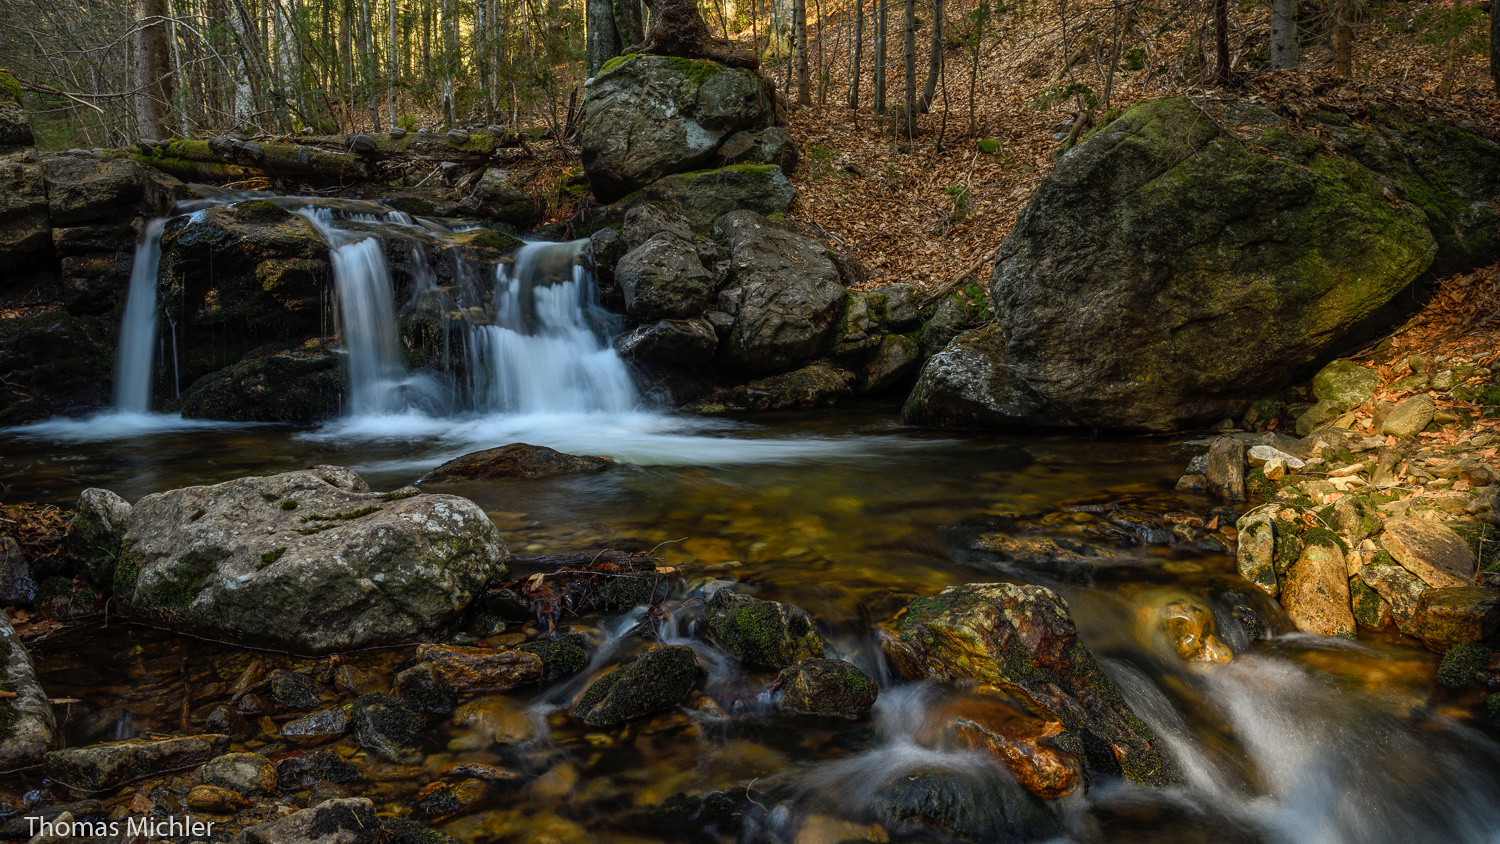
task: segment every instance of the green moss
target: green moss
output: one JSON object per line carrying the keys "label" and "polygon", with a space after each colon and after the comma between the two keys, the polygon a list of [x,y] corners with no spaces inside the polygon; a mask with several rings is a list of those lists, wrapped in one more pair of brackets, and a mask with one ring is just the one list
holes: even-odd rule
{"label": "green moss", "polygon": [[327,521],[344,521],[356,519],[375,512],[381,509],[378,505],[371,505],[359,509],[327,515],[323,514],[310,514],[302,518],[302,522]]}
{"label": "green moss", "polygon": [[1454,646],[1443,658],[1437,670],[1437,679],[1444,686],[1450,689],[1460,689],[1467,686],[1475,680],[1477,673],[1486,667],[1491,657],[1491,651],[1477,643],[1463,643]]}
{"label": "green moss", "polygon": [[396,501],[406,499],[421,494],[419,490],[412,488],[392,491],[382,494],[380,498],[384,501]]}
{"label": "green moss", "polygon": [[200,508],[193,513],[189,518],[190,523],[196,521],[206,514],[206,510]]}
{"label": "green moss", "polygon": [[609,60],[602,66],[597,76],[601,77],[621,67],[627,63],[639,57],[640,54],[633,53],[615,57]]}
{"label": "green moss", "polygon": [[24,107],[25,103],[23,90],[18,81],[14,76],[4,70],[0,70],[0,90],[4,90],[19,105]]}
{"label": "green moss", "polygon": [[1362,578],[1354,577],[1349,580],[1349,587],[1354,618],[1359,625],[1371,629],[1377,629],[1381,621],[1380,605],[1383,599],[1375,590],[1366,584]]}
{"label": "green moss", "polygon": [[675,57],[669,57],[670,63],[685,77],[699,87],[724,70],[723,66],[713,61]]}
{"label": "green moss", "polygon": [[293,499],[288,499],[280,502],[279,505],[280,509],[284,511],[290,511],[296,509],[298,506],[298,502]]}
{"label": "green moss", "polygon": [[533,654],[543,660],[544,680],[553,680],[576,673],[587,665],[587,654],[579,645],[568,642],[554,641],[542,641],[521,645],[515,650]]}
{"label": "green moss", "polygon": [[138,582],[140,573],[140,556],[130,549],[125,549],[122,553],[114,571],[110,586],[116,594],[124,594],[130,592]]}
{"label": "green moss", "polygon": [[257,568],[264,568],[274,563],[282,557],[288,549],[284,546],[264,553],[260,556],[260,566]]}

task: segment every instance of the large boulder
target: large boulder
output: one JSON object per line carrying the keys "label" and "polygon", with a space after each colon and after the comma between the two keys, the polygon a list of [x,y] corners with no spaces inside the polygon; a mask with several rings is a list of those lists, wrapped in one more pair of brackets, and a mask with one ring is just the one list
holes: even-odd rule
{"label": "large boulder", "polygon": [[201,377],[185,390],[180,401],[181,414],[186,418],[255,422],[289,422],[306,424],[325,420],[338,415],[346,389],[339,355],[325,349],[313,347],[253,353],[232,366]]}
{"label": "large boulder", "polygon": [[739,131],[764,129],[774,122],[774,95],[768,83],[752,70],[726,67],[711,61],[662,56],[632,54],[609,61],[589,84],[583,111],[583,126],[579,141],[583,166],[596,197],[611,202],[668,175],[698,169],[710,163],[724,140]]}
{"label": "large boulder", "polygon": [[57,742],[56,724],[49,697],[39,682],[29,655],[5,614],[0,612],[0,669],[3,673],[3,688],[14,696],[0,700],[0,771],[8,771],[36,764]]}
{"label": "large boulder", "polygon": [[1240,415],[1253,399],[1279,385],[1298,367],[1326,351],[1429,268],[1438,249],[1427,214],[1413,203],[1398,201],[1382,177],[1308,133],[1300,133],[1264,106],[1177,98],[1138,104],[1063,156],[1021,215],[996,256],[991,291],[1017,377],[1075,422],[1094,428],[1159,431]]}
{"label": "large boulder", "polygon": [[119,561],[107,578],[121,609],[134,618],[196,635],[275,647],[302,653],[322,653],[407,641],[423,636],[463,610],[486,582],[507,572],[507,551],[496,529],[482,510],[465,498],[404,492],[375,494],[357,474],[341,467],[321,466],[267,477],[248,477],[210,486],[194,486],[146,496],[132,507]]}
{"label": "large boulder", "polygon": [[132,217],[145,196],[147,183],[146,168],[131,158],[101,158],[84,154],[49,155],[44,163],[48,191],[47,196],[51,219],[54,226],[67,226]]}
{"label": "large boulder", "polygon": [[18,103],[0,93],[0,253],[10,261],[28,260],[35,256],[48,254],[52,247],[44,171],[36,151],[29,116]]}
{"label": "large boulder", "polygon": [[789,210],[797,192],[780,168],[770,164],[739,164],[716,169],[669,175],[644,188],[641,195],[649,199],[676,203],[693,226],[707,226],[730,211],[747,210],[763,215],[783,214]]}
{"label": "large boulder", "polygon": [[936,596],[916,599],[901,613],[884,646],[894,672],[910,680],[931,679],[948,682],[978,682],[1017,692],[1025,705],[1058,720],[1075,741],[1088,768],[1151,784],[1163,784],[1181,779],[1159,736],[1130,709],[1119,689],[1079,638],[1068,608],[1060,597],[1045,587],[1002,583],[951,586]]}
{"label": "large boulder", "polygon": [[1057,412],[1022,380],[1016,377],[1002,330],[996,325],[990,324],[961,334],[925,363],[903,409],[903,419],[908,424],[939,427],[982,428],[1063,427],[1070,425],[1068,418]]}
{"label": "large boulder", "polygon": [[692,242],[664,230],[629,252],[619,261],[614,270],[615,279],[623,295],[627,313],[637,320],[684,319],[699,316],[713,304],[715,288],[714,274],[703,266],[698,251]]}
{"label": "large boulder", "polygon": [[91,317],[75,318],[60,306],[0,309],[0,378],[8,382],[5,390],[0,390],[0,427],[60,415],[76,415],[95,410],[107,403],[113,366],[113,338],[103,320]]}
{"label": "large boulder", "polygon": [[729,213],[716,223],[730,249],[729,286],[719,294],[719,309],[734,316],[730,336],[720,346],[720,355],[733,367],[755,373],[783,370],[814,359],[829,351],[835,337],[847,295],[838,272],[826,249],[813,240],[778,227],[754,212],[742,210]]}
{"label": "large boulder", "polygon": [[417,483],[438,483],[471,480],[521,479],[537,479],[565,475],[606,471],[614,466],[614,460],[608,457],[580,456],[560,452],[544,446],[535,446],[523,443],[513,443],[503,446],[466,454],[448,461],[422,476]]}

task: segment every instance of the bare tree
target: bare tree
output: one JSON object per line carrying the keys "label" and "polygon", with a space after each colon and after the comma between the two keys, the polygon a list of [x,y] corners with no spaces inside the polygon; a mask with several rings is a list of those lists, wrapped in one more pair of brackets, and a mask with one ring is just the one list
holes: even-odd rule
{"label": "bare tree", "polygon": [[915,133],[916,98],[915,49],[915,0],[904,0],[904,28],[903,49],[905,90],[904,109],[901,124],[901,131],[911,138]]}
{"label": "bare tree", "polygon": [[888,32],[887,21],[889,0],[874,0],[875,5],[873,75],[873,111],[880,115],[886,110],[888,48],[887,43]]}
{"label": "bare tree", "polygon": [[854,0],[855,13],[849,70],[849,84],[848,105],[850,109],[857,110],[859,106],[859,96],[864,27],[864,0]]}
{"label": "bare tree", "polygon": [[136,130],[141,138],[157,140],[170,136],[167,120],[167,110],[172,98],[172,82],[167,45],[166,0],[135,0],[135,30],[133,40],[134,53],[132,71],[134,94]]}
{"label": "bare tree", "polygon": [[944,0],[932,0],[933,19],[931,33],[931,45],[928,72],[922,93],[917,103],[917,113],[928,113],[936,95],[938,81],[943,69],[943,46],[942,37],[944,17]]}
{"label": "bare tree", "polygon": [[1297,14],[1297,0],[1273,0],[1272,5],[1270,25],[1270,63],[1272,68],[1278,70],[1295,68],[1298,63],[1298,50],[1296,18]]}
{"label": "bare tree", "polygon": [[802,105],[811,105],[806,18],[806,0],[792,0],[795,47],[795,70],[797,81],[797,102]]}

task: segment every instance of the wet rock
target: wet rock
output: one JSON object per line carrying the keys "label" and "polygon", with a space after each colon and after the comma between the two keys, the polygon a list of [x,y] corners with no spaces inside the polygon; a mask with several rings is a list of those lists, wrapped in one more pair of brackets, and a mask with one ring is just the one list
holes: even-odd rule
{"label": "wet rock", "polygon": [[54,823],[66,816],[72,821],[96,821],[106,818],[105,806],[101,801],[91,799],[62,804],[40,805],[28,809],[23,816],[12,818],[0,826],[0,839],[11,841],[27,841],[36,834],[33,830],[33,824],[39,824],[44,821]]}
{"label": "wet rock", "polygon": [[1237,569],[1242,576],[1272,597],[1277,597],[1281,591],[1275,566],[1276,544],[1276,521],[1283,508],[1277,504],[1266,504],[1251,511],[1239,519],[1236,524],[1238,539],[1236,553]]}
{"label": "wet rock", "polygon": [[426,484],[470,480],[486,480],[507,478],[536,479],[563,475],[603,471],[613,467],[615,460],[605,457],[578,456],[562,453],[546,447],[517,443],[467,454],[449,461],[422,476],[417,483]]}
{"label": "wet rock", "polygon": [[1435,406],[1431,396],[1420,394],[1401,402],[1386,416],[1381,428],[1381,434],[1402,438],[1413,436],[1427,427],[1432,421],[1435,411]]}
{"label": "wet rock", "polygon": [[343,734],[349,729],[349,717],[341,707],[329,707],[288,722],[281,726],[280,735],[285,739],[295,744],[318,744]]}
{"label": "wet rock", "polygon": [[739,594],[728,588],[717,590],[707,604],[699,621],[705,626],[709,638],[744,664],[772,668],[786,668],[808,658],[823,656],[824,645],[813,620],[804,610],[789,604],[762,600]]}
{"label": "wet rock", "polygon": [[275,702],[284,707],[302,709],[309,709],[315,707],[321,702],[322,690],[316,680],[306,675],[283,669],[279,669],[271,674],[269,680],[272,697]]}
{"label": "wet rock", "polygon": [[393,818],[381,819],[381,844],[459,844],[459,839],[440,831],[435,830],[419,822],[408,818]]}
{"label": "wet rock", "polygon": [[131,505],[112,491],[91,487],[80,494],[74,517],[69,523],[66,540],[71,551],[81,559],[96,584],[109,582],[115,563],[121,555],[123,541],[131,512]]}
{"label": "wet rock", "polygon": [[1490,640],[1500,629],[1500,590],[1476,586],[1429,589],[1421,594],[1408,632],[1433,650],[1443,652],[1457,644]]}
{"label": "wet rock", "polygon": [[276,767],[279,788],[288,791],[311,787],[321,783],[344,783],[359,779],[359,769],[345,760],[335,751],[330,749],[305,753],[282,760]]}
{"label": "wet rock", "polygon": [[408,762],[419,756],[410,746],[418,741],[422,730],[426,727],[426,718],[412,709],[401,699],[378,692],[370,692],[356,699],[351,709],[351,716],[360,745],[370,749],[383,759],[398,763]]}
{"label": "wet rock", "polygon": [[242,715],[249,716],[268,714],[273,708],[254,693],[247,693],[232,702],[236,712]]}
{"label": "wet rock", "polygon": [[1380,375],[1371,369],[1346,360],[1335,360],[1324,367],[1312,378],[1312,391],[1316,399],[1333,403],[1343,410],[1368,403],[1381,383]]}
{"label": "wet rock", "polygon": [[424,662],[397,674],[394,681],[394,693],[417,711],[445,716],[451,714],[457,702],[458,694],[452,686],[432,664]]}
{"label": "wet rock", "polygon": [[685,646],[656,646],[648,650],[632,662],[605,675],[589,686],[573,710],[573,715],[591,726],[616,727],[630,720],[680,702],[693,686],[701,672],[692,649]]}
{"label": "wet rock", "polygon": [[771,372],[803,364],[827,352],[833,343],[846,295],[836,268],[819,242],[788,232],[750,211],[736,211],[721,218],[717,224],[731,253],[728,288],[719,294],[719,309],[734,316],[733,328],[719,353],[729,364],[750,372]]}
{"label": "wet rock", "polygon": [[781,694],[778,706],[782,709],[805,715],[859,719],[869,711],[878,696],[878,685],[872,677],[845,660],[812,658],[802,661],[781,671],[775,682]]}
{"label": "wet rock", "polygon": [[494,525],[479,507],[459,497],[421,494],[397,497],[373,493],[358,475],[341,467],[322,466],[311,469],[173,490],[144,497],[132,508],[121,558],[110,579],[119,604],[130,616],[178,631],[274,646],[302,653],[323,653],[414,639],[454,617],[489,579],[505,574],[508,555]]}
{"label": "wet rock", "polygon": [[613,346],[621,356],[629,360],[647,364],[695,367],[704,365],[711,360],[719,342],[718,337],[711,324],[703,319],[664,320],[640,326],[616,338]]}
{"label": "wet rock", "polygon": [[1487,648],[1477,643],[1469,642],[1455,645],[1447,652],[1440,663],[1437,672],[1437,678],[1442,685],[1450,689],[1462,689],[1476,680],[1479,672],[1487,668],[1493,653]]}
{"label": "wet rock", "polygon": [[1209,450],[1206,476],[1210,491],[1230,501],[1241,501],[1245,499],[1244,473],[1245,469],[1245,448],[1243,443],[1233,437],[1220,437],[1215,439]]}
{"label": "wet rock", "polygon": [[704,267],[694,244],[668,232],[661,232],[626,254],[614,268],[615,280],[623,295],[627,314],[639,321],[652,321],[666,319],[686,319],[699,316],[713,304],[715,289],[714,273]]}
{"label": "wet rock", "polygon": [[1391,617],[1403,631],[1408,631],[1412,620],[1415,616],[1420,596],[1428,588],[1423,582],[1401,566],[1390,564],[1370,564],[1358,569],[1357,577],[1375,592],[1388,605]]}
{"label": "wet rock", "polygon": [[1018,784],[1031,793],[1046,800],[1056,799],[1069,793],[1086,780],[1082,765],[1077,757],[1054,746],[1060,740],[1067,742],[1061,722],[1028,711],[996,687],[983,685],[959,693],[934,712],[937,721],[946,723],[941,738],[943,748],[956,746],[988,753],[1008,768]]}
{"label": "wet rock", "polygon": [[466,210],[474,210],[489,218],[498,220],[520,230],[530,229],[539,221],[540,216],[536,201],[523,191],[509,184],[509,171],[492,167],[486,170],[467,197],[458,204]]}
{"label": "wet rock", "polygon": [[746,384],[715,392],[703,405],[713,405],[733,410],[770,410],[803,407],[829,406],[853,395],[853,373],[822,363],[816,363],[790,372],[752,381]]}
{"label": "wet rock", "polygon": [[615,283],[614,270],[619,261],[629,251],[629,247],[622,234],[614,228],[603,228],[591,235],[589,251],[603,303],[613,310],[623,310],[623,303]]}
{"label": "wet rock", "polygon": [[100,791],[140,778],[180,769],[196,767],[223,753],[227,749],[229,737],[220,733],[152,741],[141,739],[105,743],[88,747],[69,748],[48,752],[43,760],[43,772],[50,778],[85,791]]}
{"label": "wet rock", "polygon": [[884,646],[894,672],[910,680],[929,678],[947,682],[969,680],[1024,691],[1039,708],[1050,713],[1080,740],[1087,767],[1145,783],[1160,784],[1176,781],[1180,776],[1153,730],[1129,709],[1117,687],[1102,670],[1091,652],[1080,641],[1064,601],[1047,588],[1001,583],[952,586],[936,596],[916,599],[902,612]]}
{"label": "wet rock", "polygon": [[1356,623],[1363,628],[1377,631],[1382,630],[1394,623],[1391,604],[1360,577],[1355,575],[1349,582],[1351,609]]}
{"label": "wet rock", "polygon": [[1072,428],[1071,420],[1052,409],[1014,370],[1002,331],[997,325],[990,324],[960,334],[923,365],[916,383],[903,408],[903,420],[909,424],[939,427],[986,428]]}
{"label": "wet rock", "polygon": [[787,213],[796,195],[796,190],[781,169],[773,165],[755,164],[740,164],[719,168],[676,174],[665,177],[643,189],[642,196],[654,200],[671,202],[681,208],[689,222],[695,226],[708,226],[727,213],[745,211],[766,216]]}
{"label": "wet rock", "polygon": [[1355,635],[1355,625],[1348,586],[1348,570],[1344,552],[1334,536],[1323,536],[1309,540],[1303,547],[1299,556],[1281,581],[1280,600],[1299,630],[1325,636],[1338,636],[1352,639]]}
{"label": "wet rock", "polygon": [[1131,508],[1120,508],[1107,513],[1105,519],[1111,524],[1124,530],[1139,544],[1158,545],[1168,544],[1174,541],[1174,535],[1161,519],[1143,511]]}
{"label": "wet rock", "polygon": [[340,412],[345,389],[341,355],[327,349],[299,347],[295,348],[253,352],[231,366],[208,373],[194,381],[182,394],[180,408],[184,418],[253,422],[288,422],[308,424],[332,418]]}
{"label": "wet rock", "polygon": [[35,764],[57,744],[56,722],[48,696],[38,680],[30,656],[5,614],[0,611],[0,664],[3,668],[4,689],[14,693],[15,697],[0,701],[0,770],[10,770]]}
{"label": "wet rock", "polygon": [[372,802],[364,797],[328,801],[273,821],[244,829],[240,839],[243,844],[360,844],[374,844],[381,827]]}
{"label": "wet rock", "polygon": [[1149,634],[1161,636],[1179,658],[1192,662],[1223,664],[1232,661],[1235,653],[1217,636],[1212,608],[1196,596],[1183,592],[1160,592],[1148,596],[1142,603],[1140,619]]}
{"label": "wet rock", "polygon": [[20,545],[12,536],[0,536],[0,605],[12,606],[18,604],[29,604],[35,599],[37,592],[37,584]]}
{"label": "wet rock", "polygon": [[199,769],[198,776],[203,783],[228,789],[247,796],[261,796],[276,794],[278,779],[277,768],[268,758],[256,753],[240,752],[226,754],[213,759]]}
{"label": "wet rock", "polygon": [[488,795],[488,787],[484,781],[471,778],[455,784],[435,783],[422,791],[415,801],[415,812],[420,816],[433,819],[442,818],[470,811],[482,803]]}
{"label": "wet rock", "polygon": [[213,785],[199,785],[192,788],[184,799],[189,809],[210,814],[234,814],[253,805],[250,800],[233,790]]}
{"label": "wet rock", "polygon": [[531,740],[534,736],[534,727],[524,711],[507,698],[496,696],[487,696],[463,704],[457,709],[453,718],[454,724],[500,744],[515,744]]}
{"label": "wet rock", "polygon": [[1004,844],[1044,840],[1062,832],[1056,819],[1043,803],[1011,781],[992,772],[980,771],[921,771],[901,776],[881,788],[875,795],[872,806],[876,819],[887,828],[920,834],[920,830],[935,830],[963,841]]}
{"label": "wet rock", "polygon": [[543,670],[542,679],[550,681],[574,674],[583,669],[588,664],[588,656],[582,647],[573,642],[553,640],[534,642],[518,646],[516,651],[533,654],[542,660]]}
{"label": "wet rock", "polygon": [[381,678],[354,666],[345,664],[340,666],[334,673],[334,687],[340,691],[347,692],[357,697],[372,691],[387,691],[387,686]]}
{"label": "wet rock", "polygon": [[1438,522],[1420,519],[1393,519],[1387,523],[1379,541],[1395,560],[1430,586],[1437,588],[1468,586],[1473,585],[1476,565],[1475,556],[1462,537],[1450,528]]}
{"label": "wet rock", "polygon": [[213,709],[206,718],[205,727],[211,732],[225,734],[236,740],[242,740],[256,734],[258,730],[238,712],[226,705],[221,704]]}
{"label": "wet rock", "polygon": [[709,163],[722,142],[738,131],[758,131],[774,123],[774,99],[767,83],[753,71],[725,67],[708,61],[633,54],[618,59],[593,78],[585,102],[580,143],[583,167],[599,200],[609,203],[666,175],[695,169]]}
{"label": "wet rock", "polygon": [[881,392],[894,386],[911,374],[920,359],[921,350],[918,341],[902,335],[887,335],[880,338],[879,342],[867,355],[864,361],[857,369],[856,391],[862,394]]}
{"label": "wet rock", "polygon": [[481,689],[505,691],[542,678],[543,660],[534,654],[519,651],[485,648],[425,644],[418,646],[417,661],[431,664],[436,673],[455,690],[460,692]]}

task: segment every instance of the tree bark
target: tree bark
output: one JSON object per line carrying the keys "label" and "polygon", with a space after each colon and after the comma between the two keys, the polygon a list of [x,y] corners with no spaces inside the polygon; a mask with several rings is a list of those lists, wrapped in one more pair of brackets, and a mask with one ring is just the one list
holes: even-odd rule
{"label": "tree bark", "polygon": [[888,0],[874,0],[875,25],[873,67],[873,109],[876,114],[882,114],[886,108],[887,82],[887,64],[888,50],[887,46],[888,28]]}
{"label": "tree bark", "polygon": [[1228,0],[1212,0],[1214,33],[1216,56],[1215,78],[1220,85],[1228,85],[1231,79],[1230,54],[1228,42]]}
{"label": "tree bark", "polygon": [[1353,21],[1354,15],[1353,0],[1335,0],[1335,20],[1332,33],[1332,39],[1335,56],[1335,74],[1346,78],[1352,75],[1353,45]]}
{"label": "tree bark", "polygon": [[849,108],[857,111],[859,104],[861,62],[863,49],[864,19],[864,0],[854,0],[856,10],[850,66],[850,83],[848,101]]}
{"label": "tree bark", "polygon": [[167,23],[159,18],[165,17],[165,0],[135,0],[136,31],[133,40],[134,54],[132,71],[134,94],[134,114],[139,135],[143,139],[158,140],[171,136],[166,121],[168,108],[172,95],[172,82],[167,45]]}
{"label": "tree bark", "polygon": [[917,105],[917,113],[928,113],[935,98],[939,77],[942,72],[943,58],[943,49],[942,34],[944,15],[944,0],[932,0],[933,19],[932,24],[931,49],[928,72],[923,91]]}
{"label": "tree bark", "polygon": [[1492,2],[1490,13],[1490,71],[1497,95],[1500,96],[1500,16],[1497,16],[1494,4]]}
{"label": "tree bark", "polygon": [[396,96],[399,64],[398,57],[396,0],[387,0],[389,8],[389,34],[387,114],[389,130],[396,128]]}
{"label": "tree bark", "polygon": [[1296,68],[1298,62],[1298,48],[1296,18],[1297,14],[1297,0],[1273,0],[1270,24],[1271,29],[1270,44],[1271,48],[1270,59],[1272,69],[1280,70]]}
{"label": "tree bark", "polygon": [[586,0],[585,10],[586,16],[586,72],[589,77],[597,76],[604,63],[620,54],[621,43],[619,34],[616,29],[612,0]]}
{"label": "tree bark", "polygon": [[904,111],[902,118],[902,131],[910,137],[915,135],[916,94],[915,69],[916,64],[915,47],[915,0],[904,0],[904,30],[903,49],[905,90]]}
{"label": "tree bark", "polygon": [[795,69],[797,81],[797,102],[802,105],[811,105],[811,99],[807,42],[806,0],[792,0],[795,52]]}

